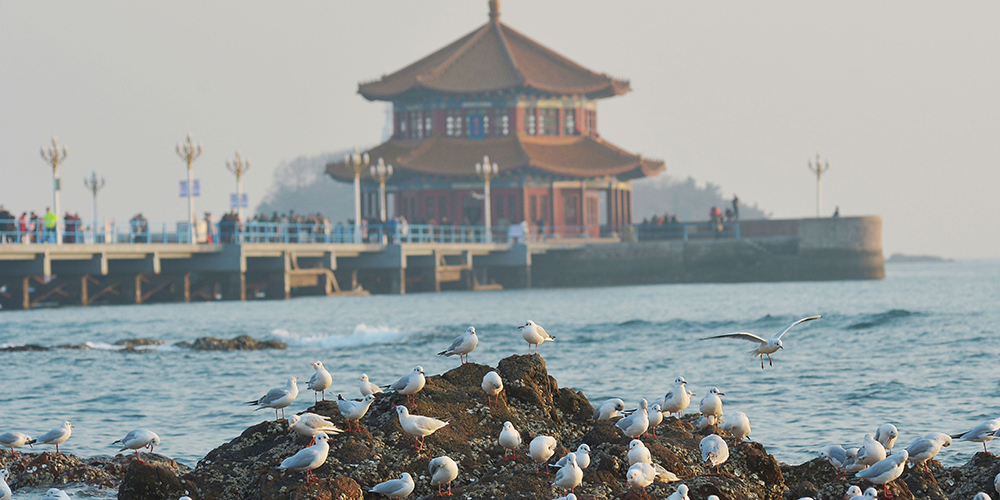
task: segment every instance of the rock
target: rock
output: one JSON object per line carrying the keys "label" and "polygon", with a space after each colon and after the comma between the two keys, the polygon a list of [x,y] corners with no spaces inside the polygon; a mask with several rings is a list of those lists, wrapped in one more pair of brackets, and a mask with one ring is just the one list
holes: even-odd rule
{"label": "rock", "polygon": [[242,335],[230,340],[209,337],[202,337],[197,339],[193,342],[184,341],[176,343],[176,346],[189,348],[193,350],[206,351],[256,350],[269,349],[287,349],[287,345],[283,342],[272,340],[260,341],[252,338],[248,335]]}
{"label": "rock", "polygon": [[163,345],[165,342],[161,340],[141,338],[135,339],[125,339],[115,342],[114,345],[119,346],[124,346],[123,351],[133,352],[136,351],[143,351],[140,349],[135,349],[138,347],[156,345]]}
{"label": "rock", "polygon": [[191,495],[196,491],[193,485],[186,481],[181,480],[172,469],[157,463],[141,463],[136,460],[132,460],[127,467],[124,477],[118,490],[118,500],[174,500],[180,496]]}
{"label": "rock", "polygon": [[[12,474],[9,482],[13,490],[28,487],[40,489],[72,483],[82,483],[101,488],[118,488],[135,458],[128,456],[82,458],[73,455],[46,452],[38,454],[19,453],[17,457],[8,457],[3,464]],[[157,454],[144,454],[147,463],[164,469],[176,475],[188,472],[188,468],[170,459]]]}
{"label": "rock", "polygon": [[0,348],[0,351],[7,352],[34,351],[48,351],[50,348],[33,344],[24,344],[26,345],[10,346]]}

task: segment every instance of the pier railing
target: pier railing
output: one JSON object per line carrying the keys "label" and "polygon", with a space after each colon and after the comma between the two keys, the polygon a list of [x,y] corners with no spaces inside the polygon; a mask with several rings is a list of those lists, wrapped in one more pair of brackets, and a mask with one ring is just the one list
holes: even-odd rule
{"label": "pier railing", "polygon": [[[515,225],[493,228],[488,241],[485,226],[462,226],[419,224],[361,224],[361,242],[378,244],[397,243],[481,243],[550,242],[571,241],[587,243],[594,241],[631,241],[740,239],[740,222],[721,223],[700,222],[666,223],[661,225],[641,224],[615,229],[609,226],[559,226]],[[197,243],[302,243],[347,244],[355,242],[355,225],[316,223],[254,222],[239,223],[221,222],[213,225],[211,233],[203,223],[196,232]],[[187,244],[191,243],[187,223],[151,223],[147,221],[131,221],[120,223],[106,223],[96,228],[78,223],[67,223],[63,235],[63,244]],[[17,220],[0,220],[0,244],[56,243],[55,229],[47,230],[40,221],[32,228],[21,229]]]}

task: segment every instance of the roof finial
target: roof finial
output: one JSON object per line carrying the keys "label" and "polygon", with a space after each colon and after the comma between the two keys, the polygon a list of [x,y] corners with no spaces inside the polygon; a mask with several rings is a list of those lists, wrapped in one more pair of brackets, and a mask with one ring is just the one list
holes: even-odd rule
{"label": "roof finial", "polygon": [[498,21],[500,14],[500,0],[489,0],[490,16],[491,21]]}

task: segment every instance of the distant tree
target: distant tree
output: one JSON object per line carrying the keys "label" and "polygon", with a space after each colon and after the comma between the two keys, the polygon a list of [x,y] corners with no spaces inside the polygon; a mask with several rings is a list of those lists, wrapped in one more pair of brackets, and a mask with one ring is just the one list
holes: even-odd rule
{"label": "distant tree", "polygon": [[354,203],[353,185],[335,181],[324,172],[327,163],[342,159],[348,151],[343,151],[310,157],[300,157],[288,162],[284,162],[275,170],[273,182],[262,202],[256,208],[256,213],[264,213],[270,215],[275,211],[281,214],[292,210],[299,214],[320,212],[334,222],[340,221],[345,222],[349,218],[353,218]]}
{"label": "distant tree", "polygon": [[[650,179],[644,179],[633,182],[634,215],[632,220],[637,223],[648,217],[667,214],[675,215],[682,221],[696,221],[707,220],[710,209],[715,205],[723,210],[731,206],[732,196],[723,196],[720,186],[707,182],[703,187],[698,185],[692,176],[681,182],[664,174]],[[740,204],[740,219],[764,219],[770,216],[755,204],[751,205],[741,197]]]}

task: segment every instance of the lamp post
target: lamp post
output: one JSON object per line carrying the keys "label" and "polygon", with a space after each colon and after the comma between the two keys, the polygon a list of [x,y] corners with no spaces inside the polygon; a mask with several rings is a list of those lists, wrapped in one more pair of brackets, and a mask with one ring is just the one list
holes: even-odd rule
{"label": "lamp post", "polygon": [[180,143],[176,145],[176,151],[179,157],[186,162],[187,168],[187,193],[189,213],[188,215],[189,235],[189,243],[193,244],[196,242],[195,233],[195,227],[196,221],[193,198],[193,176],[192,167],[193,161],[202,154],[203,148],[201,143],[195,144],[191,134],[187,134],[185,143]]}
{"label": "lamp post", "polygon": [[103,177],[97,178],[96,171],[92,171],[90,178],[85,177],[83,181],[86,188],[92,193],[93,201],[93,224],[92,228],[94,236],[94,243],[98,243],[97,239],[98,231],[98,222],[97,197],[99,190],[105,186],[105,181]]}
{"label": "lamp post", "polygon": [[359,153],[356,148],[354,153],[346,155],[345,159],[345,163],[353,167],[355,174],[354,186],[355,194],[355,216],[354,235],[355,243],[361,243],[361,213],[360,190],[360,177],[362,169],[370,163],[370,159],[368,153]]}
{"label": "lamp post", "polygon": [[377,160],[377,164],[370,167],[370,172],[372,177],[378,180],[380,188],[380,218],[383,223],[387,221],[386,194],[386,182],[393,174],[393,169],[392,165],[386,165],[381,157]]}
{"label": "lamp post", "polygon": [[41,157],[53,167],[53,198],[54,212],[56,216],[56,244],[62,244],[62,231],[60,209],[60,201],[61,181],[59,177],[59,164],[65,160],[67,156],[67,150],[64,146],[60,148],[55,137],[53,137],[51,146],[47,149],[43,147],[40,151]]}
{"label": "lamp post", "polygon": [[250,169],[250,160],[242,157],[240,152],[236,151],[234,160],[230,161],[226,160],[226,168],[236,176],[237,184],[237,208],[239,220],[244,222],[244,217],[242,201],[243,191],[243,174]]}
{"label": "lamp post", "polygon": [[498,175],[498,166],[495,162],[491,164],[488,156],[484,154],[483,162],[475,165],[476,175],[483,179],[485,184],[484,189],[484,201],[485,243],[492,243],[491,214],[491,200],[490,187],[491,179]]}
{"label": "lamp post", "polygon": [[809,170],[816,175],[817,183],[817,210],[816,217],[820,218],[822,215],[821,209],[822,205],[822,175],[830,168],[828,161],[825,162],[821,161],[819,153],[817,152],[815,164],[811,160],[809,163]]}

